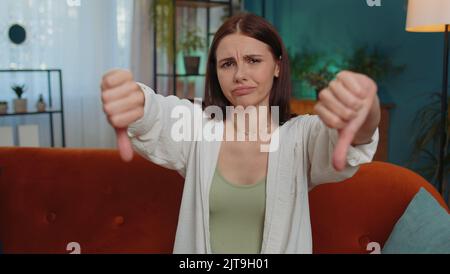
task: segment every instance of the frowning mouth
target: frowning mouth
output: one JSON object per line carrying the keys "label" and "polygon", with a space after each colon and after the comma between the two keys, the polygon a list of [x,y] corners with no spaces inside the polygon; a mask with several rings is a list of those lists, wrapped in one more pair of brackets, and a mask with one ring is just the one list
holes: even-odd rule
{"label": "frowning mouth", "polygon": [[254,87],[239,87],[241,88],[237,88],[232,91],[233,95],[238,96],[242,96],[247,95],[253,92],[256,88]]}

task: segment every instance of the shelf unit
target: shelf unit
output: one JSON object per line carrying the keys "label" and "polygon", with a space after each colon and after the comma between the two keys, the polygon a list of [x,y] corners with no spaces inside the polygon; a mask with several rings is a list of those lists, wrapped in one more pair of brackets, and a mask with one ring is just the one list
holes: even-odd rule
{"label": "shelf unit", "polygon": [[[46,75],[47,80],[47,86],[48,104],[45,112],[30,111],[23,113],[15,113],[9,112],[5,114],[0,114],[0,118],[19,116],[47,115],[49,120],[50,135],[50,139],[51,147],[55,147],[54,128],[54,120],[53,122],[54,115],[61,115],[61,129],[62,147],[66,147],[65,138],[64,111],[63,99],[62,70],[60,69],[0,69],[0,73],[38,73]],[[55,74],[58,76],[59,94],[59,107],[54,108],[54,104],[52,96],[53,95],[52,88],[52,75]]]}
{"label": "shelf unit", "polygon": [[[166,62],[168,72],[158,72],[158,66],[160,57],[157,38],[158,27],[155,23],[153,31],[155,35],[154,43],[153,60],[154,60],[153,65],[154,77],[153,82],[157,93],[159,89],[158,84],[164,80],[167,85],[170,93],[167,95],[176,95],[180,92],[178,89],[178,84],[182,84],[185,89],[187,84],[189,90],[189,79],[196,78],[204,78],[206,73],[201,73],[193,75],[191,74],[182,74],[177,71],[177,29],[179,21],[180,21],[177,15],[179,10],[184,8],[193,9],[206,9],[206,24],[204,36],[205,36],[207,48],[209,48],[210,43],[215,33],[211,28],[211,24],[212,10],[216,8],[226,8],[228,13],[224,14],[227,18],[233,15],[233,0],[226,0],[222,1],[212,0],[172,0],[172,4],[174,8],[172,19],[172,27],[173,37],[175,37],[172,42],[173,55],[174,57],[172,63]],[[206,63],[205,59],[200,62]],[[180,78],[183,82],[179,82]],[[192,100],[194,98],[186,98]]]}

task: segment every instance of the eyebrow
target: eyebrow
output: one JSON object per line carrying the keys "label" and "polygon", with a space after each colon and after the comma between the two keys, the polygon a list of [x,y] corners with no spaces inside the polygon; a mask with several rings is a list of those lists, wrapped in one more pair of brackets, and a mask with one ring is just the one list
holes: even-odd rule
{"label": "eyebrow", "polygon": [[[248,57],[252,58],[256,58],[259,57],[259,58],[263,57],[263,55],[255,54],[250,54],[248,55],[244,55],[244,58],[248,58]],[[221,63],[225,61],[231,61],[235,59],[234,57],[230,57],[222,59],[217,63]]]}

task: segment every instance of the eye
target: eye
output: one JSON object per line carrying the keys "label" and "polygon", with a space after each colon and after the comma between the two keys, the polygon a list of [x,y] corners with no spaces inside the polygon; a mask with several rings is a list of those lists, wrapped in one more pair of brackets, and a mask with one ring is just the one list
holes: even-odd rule
{"label": "eye", "polygon": [[248,58],[248,62],[251,64],[261,63],[260,62],[262,61],[254,58]]}
{"label": "eye", "polygon": [[226,68],[230,67],[233,63],[232,61],[228,61],[224,63],[221,65],[221,68]]}

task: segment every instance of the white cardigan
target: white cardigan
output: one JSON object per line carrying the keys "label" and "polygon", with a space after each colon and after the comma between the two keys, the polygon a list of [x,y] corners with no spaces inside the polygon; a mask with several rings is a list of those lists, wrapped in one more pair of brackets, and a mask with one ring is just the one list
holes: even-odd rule
{"label": "white cardigan", "polygon": [[[377,128],[370,144],[353,147],[349,149],[346,169],[340,172],[335,171],[332,164],[332,155],[338,136],[337,131],[326,127],[318,116],[305,115],[293,118],[277,129],[279,136],[279,150],[269,153],[267,183],[266,212],[262,248],[261,253],[312,253],[312,242],[308,195],[308,191],[319,184],[342,181],[354,175],[361,164],[370,162],[376,151],[379,137]],[[202,107],[174,96],[165,97],[158,95],[147,86],[140,84],[145,96],[145,113],[143,118],[129,126],[128,133],[134,148],[139,154],[158,165],[178,171],[185,179],[174,248],[173,253],[195,254],[211,253],[209,226],[209,195],[211,183],[219,154],[221,141],[174,141],[171,137],[171,127],[178,120],[171,118],[172,109],[176,106],[184,105],[192,110]],[[217,127],[223,132],[223,122],[215,122]],[[197,130],[192,134],[198,134]]]}

